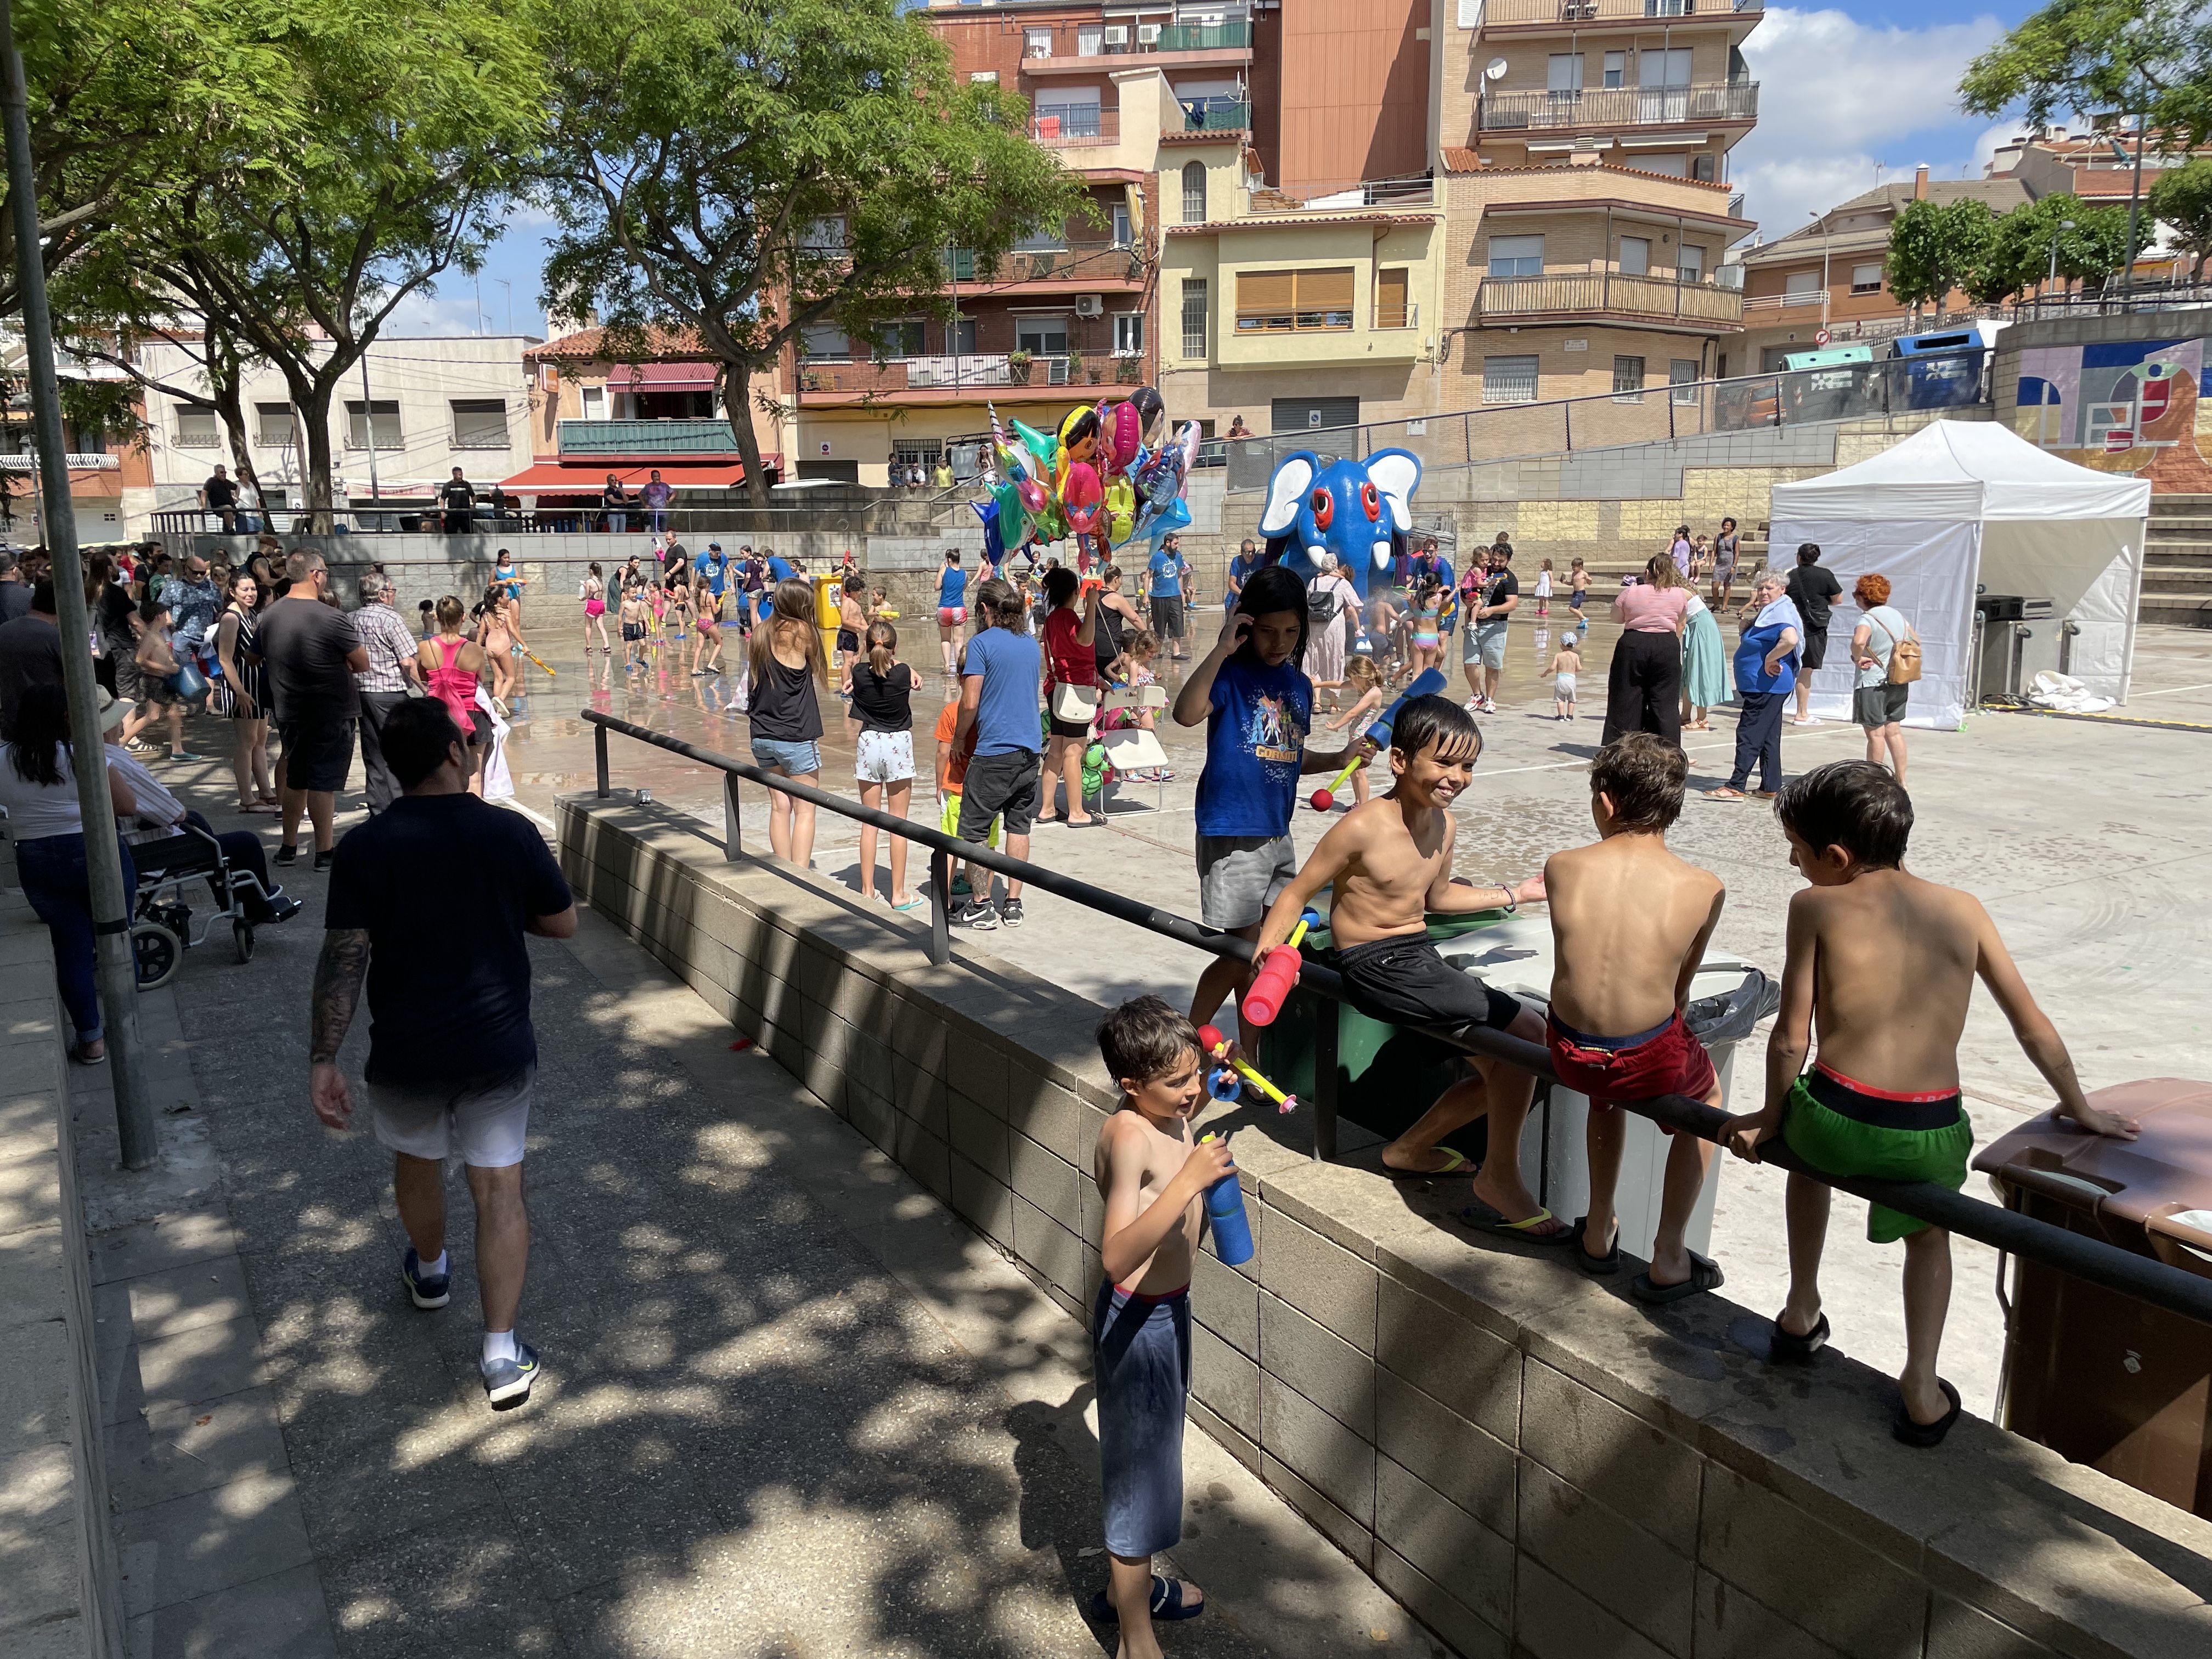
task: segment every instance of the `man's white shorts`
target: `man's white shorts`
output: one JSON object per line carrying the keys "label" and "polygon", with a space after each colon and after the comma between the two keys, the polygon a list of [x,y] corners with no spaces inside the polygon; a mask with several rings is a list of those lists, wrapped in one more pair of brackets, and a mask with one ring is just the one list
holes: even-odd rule
{"label": "man's white shorts", "polygon": [[527,1066],[493,1083],[450,1090],[370,1084],[368,1092],[376,1139],[387,1149],[426,1160],[443,1161],[455,1150],[471,1168],[504,1168],[522,1163],[536,1067]]}

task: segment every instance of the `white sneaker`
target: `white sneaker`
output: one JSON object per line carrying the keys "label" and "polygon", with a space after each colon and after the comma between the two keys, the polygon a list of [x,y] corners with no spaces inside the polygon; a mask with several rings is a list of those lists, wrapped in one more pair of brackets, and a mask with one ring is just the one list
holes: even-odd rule
{"label": "white sneaker", "polygon": [[1481,712],[1481,699],[1477,696],[1465,701],[1462,706],[1465,711],[1472,715]]}

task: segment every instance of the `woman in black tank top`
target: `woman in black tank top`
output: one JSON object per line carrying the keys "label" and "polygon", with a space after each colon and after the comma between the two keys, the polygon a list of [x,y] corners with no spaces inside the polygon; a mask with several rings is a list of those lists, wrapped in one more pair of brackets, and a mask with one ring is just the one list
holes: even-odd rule
{"label": "woman in black tank top", "polygon": [[1123,574],[1117,565],[1108,564],[1101,573],[1102,590],[1095,615],[1094,652],[1099,682],[1103,684],[1111,678],[1114,666],[1124,656],[1126,625],[1142,625],[1132,603],[1120,592]]}

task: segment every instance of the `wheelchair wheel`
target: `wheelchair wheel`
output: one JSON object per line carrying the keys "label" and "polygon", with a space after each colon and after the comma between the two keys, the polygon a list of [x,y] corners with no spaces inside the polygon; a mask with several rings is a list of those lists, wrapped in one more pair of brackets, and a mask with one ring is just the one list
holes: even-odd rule
{"label": "wheelchair wheel", "polygon": [[251,922],[238,921],[233,923],[234,941],[239,963],[249,963],[252,958],[255,946],[254,927]]}
{"label": "wheelchair wheel", "polygon": [[182,958],[185,947],[175,933],[156,923],[141,921],[131,925],[131,933],[137,987],[142,993],[165,985],[173,975]]}

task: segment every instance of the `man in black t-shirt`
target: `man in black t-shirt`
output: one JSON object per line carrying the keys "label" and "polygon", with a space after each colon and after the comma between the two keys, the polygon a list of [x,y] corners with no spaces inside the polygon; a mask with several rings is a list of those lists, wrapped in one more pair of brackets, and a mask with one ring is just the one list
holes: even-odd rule
{"label": "man in black t-shirt", "polygon": [[234,532],[236,526],[237,484],[228,477],[224,465],[218,463],[198,492],[201,507],[208,511],[220,514],[225,533]]}
{"label": "man in black t-shirt", "polygon": [[439,489],[442,507],[442,528],[447,534],[471,534],[473,528],[473,511],[476,497],[473,489],[465,479],[462,467],[452,468],[450,479]]}
{"label": "man in black t-shirt", "polygon": [[281,839],[276,861],[287,866],[297,860],[296,833],[303,811],[313,826],[316,870],[328,869],[332,856],[335,793],[343,787],[352,761],[360,704],[355,674],[368,670],[370,659],[350,617],[322,601],[329,580],[324,560],[313,549],[300,549],[285,562],[289,585],[286,596],[266,607],[256,620],[254,651],[266,665],[268,683],[283,742]]}
{"label": "man in black t-shirt", "polygon": [[1463,647],[1463,668],[1472,695],[1466,706],[1470,713],[1495,714],[1495,696],[1504,667],[1510,614],[1517,608],[1520,592],[1518,580],[1510,566],[1513,549],[1501,539],[1488,553],[1490,569],[1477,580],[1472,580],[1474,603],[1469,605]]}
{"label": "man in black t-shirt", "polygon": [[1812,672],[1823,665],[1833,601],[1843,591],[1834,574],[1818,566],[1822,549],[1809,541],[1797,548],[1797,565],[1785,580],[1785,593],[1796,607],[1804,624],[1805,635],[1796,690],[1796,710],[1795,725],[1815,724],[1808,713]]}
{"label": "man in black t-shirt", "polygon": [[465,737],[437,698],[411,700],[389,714],[381,734],[385,758],[405,793],[386,811],[347,835],[332,869],[312,1006],[309,1094],[319,1119],[335,1129],[348,1127],[354,1101],[337,1058],[365,987],[372,1020],[365,1078],[374,1134],[393,1153],[396,1206],[410,1242],[402,1261],[403,1279],[416,1308],[440,1309],[451,1299],[442,1179],[448,1154],[462,1156],[477,1213],[476,1259],[484,1325],[479,1376],[495,1409],[521,1405],[538,1376],[538,1354],[514,1332],[530,1247],[521,1169],[538,1054],[531,1017],[531,969],[525,934],[565,939],[578,927],[574,897],[541,836],[529,822],[467,793],[473,766]]}

